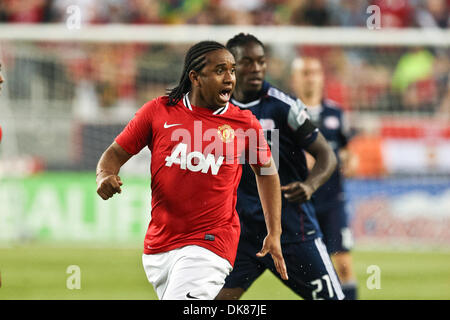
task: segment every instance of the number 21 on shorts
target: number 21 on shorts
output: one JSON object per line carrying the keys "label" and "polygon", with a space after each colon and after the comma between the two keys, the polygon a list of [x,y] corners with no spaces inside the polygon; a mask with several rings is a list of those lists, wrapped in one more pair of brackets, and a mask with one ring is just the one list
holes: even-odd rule
{"label": "number 21 on shorts", "polygon": [[323,298],[320,298],[316,296],[322,291],[324,287],[323,284],[323,279],[325,281],[328,292],[329,298],[331,298],[334,296],[334,292],[332,287],[330,278],[328,274],[324,274],[321,278],[314,280],[310,282],[312,286],[313,285],[317,287],[312,291],[312,299],[315,300],[323,300]]}

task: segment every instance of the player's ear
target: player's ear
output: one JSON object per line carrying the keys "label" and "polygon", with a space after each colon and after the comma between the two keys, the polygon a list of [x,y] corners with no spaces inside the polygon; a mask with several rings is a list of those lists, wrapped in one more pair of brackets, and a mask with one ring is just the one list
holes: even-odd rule
{"label": "player's ear", "polygon": [[193,70],[192,69],[189,73],[189,78],[191,82],[193,87],[201,87],[201,85],[199,79],[199,73]]}

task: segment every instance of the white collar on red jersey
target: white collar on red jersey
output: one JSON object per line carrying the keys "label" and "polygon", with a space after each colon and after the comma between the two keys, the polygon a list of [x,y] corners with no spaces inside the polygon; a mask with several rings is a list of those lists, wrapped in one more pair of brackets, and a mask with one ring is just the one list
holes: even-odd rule
{"label": "white collar on red jersey", "polygon": [[[220,108],[216,110],[211,114],[215,115],[222,115],[227,111],[229,106],[229,102],[227,102],[225,106]],[[189,92],[185,94],[183,98],[183,102],[184,106],[188,108],[189,110],[193,111],[192,106],[191,104],[188,96]]]}

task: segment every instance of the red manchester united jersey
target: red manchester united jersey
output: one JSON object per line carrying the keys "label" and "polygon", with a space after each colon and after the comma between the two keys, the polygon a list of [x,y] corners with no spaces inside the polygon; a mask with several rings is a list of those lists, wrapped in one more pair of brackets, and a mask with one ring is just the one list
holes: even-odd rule
{"label": "red manchester united jersey", "polygon": [[241,165],[244,161],[260,166],[268,162],[271,155],[260,124],[250,111],[243,111],[231,104],[216,110],[196,107],[190,104],[187,94],[176,106],[167,106],[168,98],[163,96],[150,101],[142,107],[115,140],[126,151],[131,154],[136,154],[147,145],[151,152],[151,174],[152,206],[151,217],[144,243],[144,253],[149,254],[163,252],[187,245],[199,245],[212,251],[234,264],[240,231],[239,219],[235,209],[238,185],[241,177]]}

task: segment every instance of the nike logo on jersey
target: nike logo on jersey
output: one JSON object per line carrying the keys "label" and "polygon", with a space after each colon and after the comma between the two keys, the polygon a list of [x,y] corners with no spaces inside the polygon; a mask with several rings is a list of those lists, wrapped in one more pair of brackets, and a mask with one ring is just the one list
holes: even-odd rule
{"label": "nike logo on jersey", "polygon": [[181,124],[167,124],[167,122],[164,123],[164,128],[169,128],[174,126],[183,125]]}
{"label": "nike logo on jersey", "polygon": [[190,299],[200,299],[197,297],[195,297],[190,294],[190,293],[189,291],[186,295],[187,298]]}

